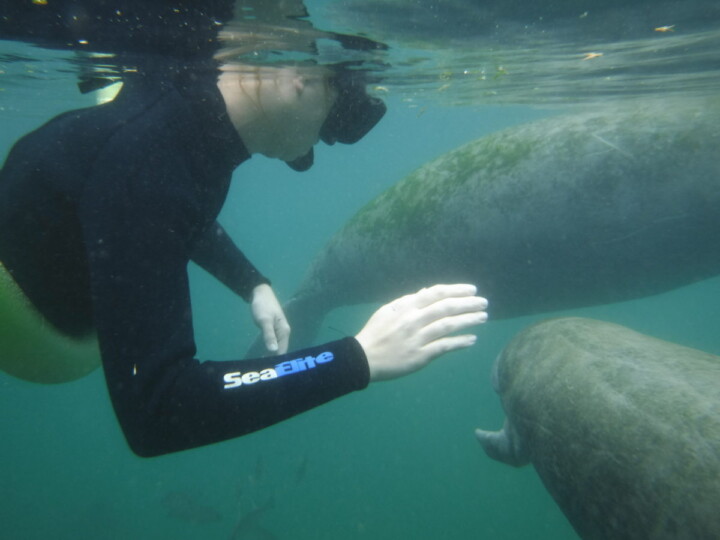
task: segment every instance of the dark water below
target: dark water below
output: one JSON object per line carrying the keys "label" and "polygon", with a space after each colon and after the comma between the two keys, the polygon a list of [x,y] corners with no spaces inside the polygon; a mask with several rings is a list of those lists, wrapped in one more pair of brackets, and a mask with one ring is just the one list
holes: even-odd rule
{"label": "dark water below", "polygon": [[[134,457],[127,448],[111,410],[101,373],[61,386],[37,386],[0,375],[0,537],[21,539],[134,538],[202,538],[357,539],[571,539],[577,537],[530,467],[515,470],[487,459],[473,437],[474,427],[499,428],[504,417],[489,380],[491,362],[510,338],[540,316],[490,322],[479,330],[479,343],[471,350],[444,358],[422,372],[399,381],[378,385],[261,432],[217,445],[149,461]],[[482,135],[557,112],[532,106],[470,102],[450,107],[465,90],[447,101],[423,98],[425,90],[415,88],[407,92],[388,92],[389,114],[368,138],[350,147],[317,148],[314,169],[301,175],[290,171],[284,164],[257,157],[240,168],[220,219],[251,259],[272,279],[278,295],[290,297],[312,258],[333,233],[364,204],[426,161]],[[714,279],[668,293],[632,302],[578,310],[571,313],[614,321],[657,337],[720,354],[718,331],[720,279]],[[36,50],[33,62],[6,62],[0,69],[18,71],[30,76],[0,79],[0,156],[20,136],[61,111],[89,104],[92,96],[79,96],[71,79],[58,76],[44,50]],[[201,358],[232,358],[242,354],[256,335],[245,306],[199,270],[191,268],[197,339]],[[336,311],[324,323],[321,340],[356,332],[375,306],[359,306]],[[261,508],[248,528],[235,531],[240,517]]]}

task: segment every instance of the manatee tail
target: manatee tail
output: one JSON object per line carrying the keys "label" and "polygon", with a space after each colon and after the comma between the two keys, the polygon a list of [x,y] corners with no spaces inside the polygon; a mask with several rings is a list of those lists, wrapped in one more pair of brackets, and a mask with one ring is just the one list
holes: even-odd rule
{"label": "manatee tail", "polygon": [[528,455],[523,448],[516,432],[508,420],[506,419],[503,429],[499,431],[487,431],[476,429],[475,432],[476,437],[488,456],[493,459],[512,466],[519,467],[526,465],[530,462]]}
{"label": "manatee tail", "polygon": [[[319,303],[316,296],[303,295],[305,296],[296,296],[283,305],[284,312],[291,327],[290,350],[300,349],[313,345],[327,310],[324,304]],[[259,335],[248,350],[245,356],[247,358],[259,358],[269,354],[265,346],[261,335]]]}

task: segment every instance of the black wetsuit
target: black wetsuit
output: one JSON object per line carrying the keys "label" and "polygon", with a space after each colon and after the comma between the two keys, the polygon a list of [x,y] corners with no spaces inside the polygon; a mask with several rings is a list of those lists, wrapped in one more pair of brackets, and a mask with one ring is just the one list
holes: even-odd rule
{"label": "black wetsuit", "polygon": [[114,103],[62,114],[16,143],[0,173],[0,259],[40,312],[64,334],[78,336],[97,331],[108,389],[119,421],[131,448],[140,456],[152,456],[224,440],[257,430],[367,385],[370,377],[364,352],[353,337],[307,350],[267,359],[222,362],[196,360],[186,264],[192,259],[246,300],[254,287],[267,281],[242,254],[215,220],[227,195],[232,171],[249,156],[227,115],[213,75],[206,82],[180,83],[172,80],[128,82]]}

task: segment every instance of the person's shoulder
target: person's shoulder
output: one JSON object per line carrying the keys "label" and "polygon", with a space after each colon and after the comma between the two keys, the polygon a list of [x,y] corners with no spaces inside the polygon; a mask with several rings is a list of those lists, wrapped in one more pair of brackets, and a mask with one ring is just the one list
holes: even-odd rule
{"label": "person's shoulder", "polygon": [[98,107],[89,107],[71,110],[59,114],[25,135],[18,140],[15,145],[15,149],[37,152],[39,147],[46,151],[51,150],[50,146],[57,141],[63,141],[67,142],[72,139],[73,132],[82,132],[95,123],[93,117],[99,116]]}
{"label": "person's shoulder", "polygon": [[49,153],[52,153],[58,146],[57,142],[63,140],[66,133],[68,124],[73,122],[73,120],[81,110],[75,110],[62,113],[47,121],[41,125],[18,139],[13,145],[7,157],[6,163],[6,167],[17,161],[36,163]]}

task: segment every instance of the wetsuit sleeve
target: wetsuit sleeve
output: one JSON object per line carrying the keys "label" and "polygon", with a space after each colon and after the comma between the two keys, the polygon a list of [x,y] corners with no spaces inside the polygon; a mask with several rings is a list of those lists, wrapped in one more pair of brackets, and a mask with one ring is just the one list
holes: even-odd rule
{"label": "wetsuit sleeve", "polygon": [[191,249],[191,259],[237,294],[249,302],[251,298],[252,290],[257,286],[264,283],[269,284],[269,280],[261,274],[234,243],[223,227],[219,223],[215,222],[200,236]]}
{"label": "wetsuit sleeve", "polygon": [[187,269],[191,249],[187,240],[196,235],[195,226],[206,211],[196,208],[197,201],[180,189],[188,174],[181,159],[164,160],[145,154],[142,166],[134,168],[116,156],[97,160],[91,181],[87,183],[79,208],[90,269],[94,313],[108,390],[117,416],[130,447],[140,456],[153,456],[221,441],[260,429],[352,391],[364,388],[369,383],[369,369],[361,346],[352,338],[283,356],[245,361],[199,361],[196,357]]}

